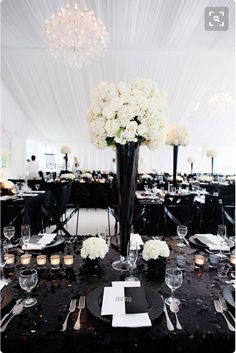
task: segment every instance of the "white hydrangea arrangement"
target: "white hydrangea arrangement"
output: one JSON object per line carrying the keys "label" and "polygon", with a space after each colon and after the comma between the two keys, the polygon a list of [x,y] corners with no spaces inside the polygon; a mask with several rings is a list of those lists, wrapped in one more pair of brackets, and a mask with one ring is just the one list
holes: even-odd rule
{"label": "white hydrangea arrangement", "polygon": [[142,254],[143,258],[145,261],[152,260],[156,260],[160,257],[164,257],[166,258],[170,255],[170,251],[168,246],[166,242],[165,241],[157,240],[148,240],[144,245],[143,251]]}
{"label": "white hydrangea arrangement", "polygon": [[201,182],[212,182],[213,181],[213,177],[211,176],[210,176],[204,175],[206,176],[202,176],[198,177],[198,181]]}
{"label": "white hydrangea arrangement", "polygon": [[60,179],[74,180],[75,179],[75,175],[71,173],[64,173],[66,174],[62,174],[60,177]]}
{"label": "white hydrangea arrangement", "polygon": [[92,174],[88,172],[86,172],[82,174],[81,177],[84,178],[91,179],[92,178]]}
{"label": "white hydrangea arrangement", "polygon": [[189,144],[189,132],[186,126],[185,125],[171,124],[170,124],[168,128],[166,145],[175,145],[179,146],[180,145],[185,146]]}
{"label": "white hydrangea arrangement", "polygon": [[195,163],[195,158],[193,157],[188,157],[187,162],[193,164],[191,163]]}
{"label": "white hydrangea arrangement", "polygon": [[65,145],[64,144],[61,148],[61,153],[64,154],[70,154],[72,151],[70,147]]}
{"label": "white hydrangea arrangement", "polygon": [[215,149],[211,148],[206,151],[206,155],[207,157],[211,157],[212,158],[217,157],[217,153]]}
{"label": "white hydrangea arrangement", "polygon": [[[184,180],[183,177],[179,176],[176,176],[176,181],[181,182]],[[173,176],[171,176],[167,178],[168,181],[173,182]]]}
{"label": "white hydrangea arrangement", "polygon": [[166,117],[167,107],[167,99],[166,95],[160,92],[153,81],[142,78],[139,78],[131,82],[129,86],[122,82],[117,84],[102,82],[95,90],[91,106],[87,114],[90,126],[91,141],[99,148],[103,148],[117,144],[125,144],[128,142],[141,142],[146,145],[151,149],[156,149],[165,143],[167,131],[167,121]]}
{"label": "white hydrangea arrangement", "polygon": [[85,259],[86,258],[88,258],[92,260],[99,258],[103,259],[107,253],[108,251],[108,245],[107,245],[105,240],[101,238],[100,238],[93,237],[89,238],[84,241],[83,242],[81,250],[81,257]]}
{"label": "white hydrangea arrangement", "polygon": [[146,180],[152,180],[153,179],[151,175],[147,174],[143,174],[141,177],[141,179]]}

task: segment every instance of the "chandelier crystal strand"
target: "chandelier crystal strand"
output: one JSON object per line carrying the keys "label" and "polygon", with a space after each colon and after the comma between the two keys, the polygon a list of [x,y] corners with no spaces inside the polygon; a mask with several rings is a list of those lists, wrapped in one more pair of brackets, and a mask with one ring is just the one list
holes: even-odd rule
{"label": "chandelier crystal strand", "polygon": [[66,7],[61,9],[57,15],[52,15],[51,19],[47,19],[45,22],[45,27],[44,31],[49,50],[52,55],[72,67],[80,68],[90,60],[100,58],[103,54],[108,44],[109,36],[105,26],[104,26],[102,21],[96,18],[93,11],[89,11],[87,7],[83,7],[77,3],[72,6],[66,5]]}
{"label": "chandelier crystal strand", "polygon": [[229,95],[223,92],[222,93],[218,93],[213,95],[208,101],[208,105],[213,109],[218,110],[223,112],[227,110],[232,107],[235,103],[235,100]]}

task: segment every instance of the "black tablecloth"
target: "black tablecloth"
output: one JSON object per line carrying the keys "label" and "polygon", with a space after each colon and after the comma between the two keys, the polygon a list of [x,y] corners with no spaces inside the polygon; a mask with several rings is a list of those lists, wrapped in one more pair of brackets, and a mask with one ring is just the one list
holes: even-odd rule
{"label": "black tablecloth", "polygon": [[[153,352],[189,352],[197,353],[201,352],[230,353],[234,352],[234,334],[227,329],[224,319],[220,314],[216,314],[213,305],[213,299],[218,298],[225,286],[224,279],[218,277],[216,271],[210,269],[206,266],[203,271],[195,271],[193,265],[194,250],[188,248],[184,249],[188,253],[188,264],[184,276],[183,285],[176,291],[176,295],[181,301],[179,317],[184,330],[171,332],[167,331],[165,317],[161,318],[152,324],[152,327],[135,329],[115,328],[103,323],[91,316],[85,308],[82,313],[82,327],[80,331],[73,331],[73,325],[78,314],[78,310],[70,316],[67,332],[60,332],[68,307],[71,298],[86,295],[95,288],[106,285],[110,285],[111,281],[120,280],[120,272],[113,270],[111,264],[119,255],[112,248],[101,263],[101,269],[92,275],[83,268],[80,256],[81,238],[77,239],[72,245],[66,245],[66,250],[61,248],[61,253],[72,251],[76,257],[76,262],[73,270],[65,270],[62,266],[60,271],[43,270],[39,271],[39,281],[37,286],[33,291],[33,296],[38,299],[38,303],[35,307],[26,309],[9,324],[8,328],[2,335],[2,353],[35,353],[39,352],[50,353],[79,352],[83,353],[102,352],[118,353]],[[140,256],[135,274],[141,281],[142,285],[150,286],[165,297],[170,296],[170,291],[165,284],[163,279],[148,276],[146,265]],[[23,293],[18,284],[17,275],[14,271],[11,275],[13,279],[11,285],[15,299],[23,297]],[[167,268],[175,265],[175,258],[177,251],[175,240],[168,240],[172,248],[171,255],[167,262]],[[20,266],[16,266],[16,272],[20,271]],[[170,314],[173,323],[175,318]]]}

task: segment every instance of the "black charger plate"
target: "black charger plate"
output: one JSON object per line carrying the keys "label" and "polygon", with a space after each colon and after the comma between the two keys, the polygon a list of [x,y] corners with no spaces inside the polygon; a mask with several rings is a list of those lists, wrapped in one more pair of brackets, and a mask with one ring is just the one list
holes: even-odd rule
{"label": "black charger plate", "polygon": [[[90,292],[87,298],[86,303],[88,311],[95,317],[103,322],[111,324],[112,322],[112,317],[111,315],[107,316],[101,316],[101,312],[103,293],[104,287],[100,287]],[[158,318],[163,313],[164,305],[162,297],[156,291],[151,288],[147,287],[145,287],[145,291],[148,307],[148,313],[151,321],[152,321]]]}
{"label": "black charger plate", "polygon": [[[201,242],[201,241],[196,238],[195,239],[195,235],[189,237],[189,243],[195,247],[197,247],[203,249],[208,249],[210,248],[206,245],[202,243]],[[234,244],[235,245],[233,241],[229,239],[227,239],[226,242],[227,242],[229,247],[230,247],[230,251],[234,248]]]}

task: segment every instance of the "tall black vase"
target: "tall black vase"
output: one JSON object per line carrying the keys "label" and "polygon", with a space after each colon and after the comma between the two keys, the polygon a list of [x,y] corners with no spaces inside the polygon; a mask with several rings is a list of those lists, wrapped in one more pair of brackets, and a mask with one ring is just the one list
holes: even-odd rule
{"label": "tall black vase", "polygon": [[65,153],[65,158],[64,156],[65,162],[65,169],[67,172],[68,162],[68,155],[69,154]]}
{"label": "tall black vase", "polygon": [[193,163],[191,163],[191,176],[193,173]]}
{"label": "tall black vase", "polygon": [[213,177],[214,169],[214,157],[211,157],[211,174]]}
{"label": "tall black vase", "polygon": [[132,223],[134,202],[137,181],[138,165],[139,149],[140,143],[129,142],[124,145],[116,144],[117,173],[118,200],[119,206],[118,219],[119,217],[120,244],[120,250],[121,260],[113,263],[113,268],[120,270],[127,270],[126,262],[125,258],[127,254],[127,247],[130,237],[130,231]]}
{"label": "tall black vase", "polygon": [[176,187],[176,181],[177,169],[178,153],[178,147],[180,146],[176,145],[173,145],[173,186]]}

